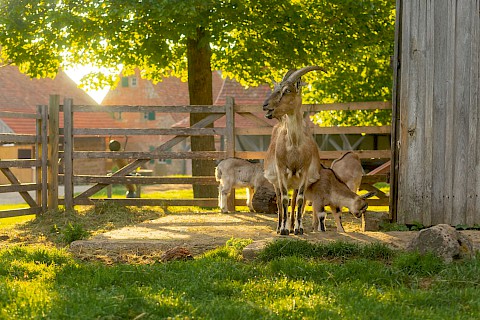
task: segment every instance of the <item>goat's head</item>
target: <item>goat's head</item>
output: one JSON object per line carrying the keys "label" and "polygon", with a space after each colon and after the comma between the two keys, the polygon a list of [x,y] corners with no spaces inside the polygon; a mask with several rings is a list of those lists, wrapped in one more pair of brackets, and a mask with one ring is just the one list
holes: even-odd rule
{"label": "goat's head", "polygon": [[270,95],[268,96],[263,105],[263,111],[267,111],[265,117],[269,119],[275,118],[279,119],[286,114],[293,114],[296,109],[300,107],[302,101],[301,92],[301,85],[302,87],[301,77],[308,72],[315,70],[324,70],[317,66],[308,66],[298,70],[291,70],[286,73],[281,82],[277,84]]}
{"label": "goat's head", "polygon": [[353,205],[350,209],[350,211],[355,217],[360,218],[366,211],[368,207],[368,202],[367,204],[366,199],[371,197],[375,195],[377,193],[375,192],[371,192],[358,196]]}

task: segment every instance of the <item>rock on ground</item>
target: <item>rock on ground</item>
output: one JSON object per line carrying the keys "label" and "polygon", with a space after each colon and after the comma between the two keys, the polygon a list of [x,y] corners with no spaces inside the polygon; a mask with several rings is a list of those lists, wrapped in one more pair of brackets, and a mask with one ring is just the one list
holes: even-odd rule
{"label": "rock on ground", "polygon": [[412,240],[407,247],[407,250],[413,251],[417,250],[422,254],[429,252],[433,253],[443,258],[445,262],[450,262],[456,259],[471,258],[474,254],[473,242],[466,236],[461,233],[451,226],[446,224],[440,224],[429,228],[421,230]]}
{"label": "rock on ground", "polygon": [[259,187],[255,192],[252,199],[252,205],[255,211],[255,212],[259,212],[271,214],[276,214],[277,210],[276,196],[275,191],[271,188],[263,187]]}

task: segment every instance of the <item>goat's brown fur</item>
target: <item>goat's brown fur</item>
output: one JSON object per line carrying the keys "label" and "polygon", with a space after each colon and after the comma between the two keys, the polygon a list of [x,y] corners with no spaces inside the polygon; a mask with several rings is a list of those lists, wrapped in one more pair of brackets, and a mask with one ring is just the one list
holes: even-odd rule
{"label": "goat's brown fur", "polygon": [[[303,118],[300,76],[307,72],[320,69],[319,67],[307,67],[297,71],[287,73],[283,80],[266,100],[263,107],[267,118],[277,118],[280,122],[274,126],[270,144],[266,154],[264,166],[265,170],[265,177],[274,185],[277,197],[278,215],[277,232],[283,235],[289,234],[292,227],[295,234],[303,234],[302,216],[305,206],[304,193],[308,186],[319,179],[318,169],[320,162],[318,147],[311,134]],[[288,190],[293,189],[299,190],[296,202],[297,209],[293,227],[287,218],[289,201]],[[292,219],[295,212],[292,207]]]}
{"label": "goat's brown fur", "polygon": [[319,174],[321,178],[313,184],[306,190],[305,197],[312,202],[313,214],[313,226],[314,230],[325,231],[325,219],[326,215],[325,206],[330,206],[333,213],[338,232],[345,232],[341,222],[341,211],[342,207],[347,207],[354,216],[359,217],[364,214],[368,206],[365,199],[373,194],[368,194],[360,196],[354,192],[342,181],[338,177],[335,172],[331,169],[320,166]]}
{"label": "goat's brown fur", "polygon": [[355,153],[350,151],[343,155],[339,158],[333,161],[330,168],[334,171],[338,178],[342,181],[349,187],[352,192],[358,192],[362,179],[364,173],[359,156]]}

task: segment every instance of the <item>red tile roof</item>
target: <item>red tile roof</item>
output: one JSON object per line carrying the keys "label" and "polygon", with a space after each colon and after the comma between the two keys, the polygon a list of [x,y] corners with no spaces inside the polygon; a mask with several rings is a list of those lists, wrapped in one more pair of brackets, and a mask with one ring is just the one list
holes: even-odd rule
{"label": "red tile roof", "polygon": [[[134,76],[129,77],[129,81],[128,85],[123,87],[121,81],[117,87],[108,93],[102,102],[102,105],[127,105],[160,106],[189,105],[188,84],[175,77],[170,77],[166,78],[161,82],[154,84],[150,81],[141,78],[139,69],[137,69]],[[228,96],[234,97],[236,104],[243,105],[258,105],[259,114],[255,114],[260,118],[263,118],[264,113],[262,109],[263,102],[272,89],[267,85],[263,85],[256,87],[245,88],[236,81],[228,78],[222,79],[220,70],[212,72],[212,91],[215,105],[224,105]],[[189,117],[184,114],[171,114],[171,117],[177,122],[172,126],[179,127],[186,127],[189,123]],[[250,127],[255,125],[250,121],[238,115],[236,122],[237,127]],[[214,124],[221,127],[225,125],[225,120],[222,118]],[[136,77],[136,85],[131,87],[131,77]],[[273,125],[277,121],[271,121],[265,120]]]}
{"label": "red tile roof", "polygon": [[[65,97],[73,99],[74,104],[81,105],[97,105],[97,103],[73,81],[61,70],[54,79],[47,78],[43,79],[32,79],[20,72],[16,66],[5,66],[0,69],[0,111],[6,111],[28,113],[36,113],[36,109],[37,105],[48,105],[49,101],[49,96],[53,94],[60,94],[60,104]],[[117,127],[111,116],[107,113],[80,113],[76,114],[74,120],[77,127],[87,128],[110,127]],[[0,118],[13,132],[21,134],[35,134],[35,121],[31,119],[5,118]],[[60,125],[63,126],[63,120],[61,116]]]}

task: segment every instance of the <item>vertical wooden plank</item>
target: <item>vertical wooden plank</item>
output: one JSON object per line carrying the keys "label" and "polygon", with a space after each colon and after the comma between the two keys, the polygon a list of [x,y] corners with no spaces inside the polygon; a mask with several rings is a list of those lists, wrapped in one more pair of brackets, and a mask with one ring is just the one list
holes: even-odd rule
{"label": "vertical wooden plank", "polygon": [[391,152],[390,183],[389,211],[392,222],[398,222],[398,187],[399,169],[400,123],[400,100],[401,80],[402,46],[403,5],[402,0],[396,0],[396,11],[395,34],[393,69],[394,75],[393,79],[392,100],[392,107]]}
{"label": "vertical wooden plank", "polygon": [[400,121],[399,122],[399,140],[397,146],[399,150],[398,191],[397,208],[397,222],[403,224],[407,222],[409,210],[408,179],[408,173],[407,152],[406,119],[410,108],[408,101],[410,86],[409,72],[410,68],[410,54],[411,12],[412,0],[402,0],[402,32],[400,49],[402,58],[401,63],[400,75],[399,112]]}
{"label": "vertical wooden plank", "polygon": [[[226,111],[226,153],[227,157],[235,157],[235,122],[234,101],[234,97],[226,97],[226,103],[225,107]],[[227,207],[228,211],[235,211],[235,189],[233,189],[227,199]]]}
{"label": "vertical wooden plank", "polygon": [[435,58],[434,41],[435,27],[434,23],[435,5],[434,0],[427,0],[425,13],[426,15],[425,63],[426,72],[425,75],[425,82],[424,135],[424,162],[423,191],[422,224],[426,226],[432,226],[432,203],[433,155],[433,113],[434,115],[433,106],[434,76],[434,67],[436,62]]}
{"label": "vertical wooden plank", "polygon": [[234,97],[226,97],[226,151],[227,157],[235,157],[235,122],[234,101]]}
{"label": "vertical wooden plank", "polygon": [[476,222],[480,224],[480,219],[476,218],[476,208],[478,208],[476,205],[478,190],[478,181],[480,176],[478,145],[478,111],[479,105],[478,100],[479,78],[479,52],[480,48],[479,41],[479,19],[480,17],[478,13],[480,9],[479,5],[479,1],[473,1],[469,12],[470,18],[470,24],[469,28],[471,32],[470,63],[471,65],[469,79],[470,88],[469,113],[468,117],[469,121],[468,133],[469,137],[467,160],[467,198],[465,224],[472,227]]}
{"label": "vertical wooden plank", "polygon": [[[36,131],[35,154],[35,159],[43,161],[42,156],[42,125],[46,120],[46,118],[43,118],[43,109],[41,105],[37,105],[37,113],[38,117],[36,120]],[[35,167],[35,183],[43,186],[42,175],[42,170],[43,168],[41,164],[40,167]],[[35,199],[38,206],[43,207],[42,198],[42,187],[36,191],[36,195]]]}
{"label": "vertical wooden plank", "polygon": [[[473,224],[480,225],[480,138],[477,138],[476,143],[475,170],[475,186],[476,186],[474,195],[475,199],[475,203],[474,218]],[[480,89],[480,59],[479,55],[480,39],[478,39],[480,36],[480,17],[476,15],[475,20],[475,25],[474,29],[476,34],[475,38],[477,49],[474,53],[476,57],[476,64],[472,67],[476,68],[477,76],[474,83],[474,91],[475,97],[474,104],[471,106],[478,109],[480,108],[480,98],[478,97]],[[475,12],[480,12],[480,5],[478,0],[475,3],[476,7]],[[477,126],[477,131],[476,136],[479,137],[480,133],[480,126]],[[477,112],[477,117],[479,116]]]}
{"label": "vertical wooden plank", "polygon": [[410,85],[408,93],[408,110],[406,116],[403,120],[405,123],[404,134],[406,143],[401,146],[406,153],[406,160],[404,174],[405,179],[404,190],[407,195],[405,201],[407,205],[405,207],[406,223],[422,222],[423,184],[424,170],[424,158],[423,151],[424,127],[425,83],[425,1],[411,1],[412,5],[410,13],[411,17],[410,47],[409,50],[410,64],[408,75]]}
{"label": "vertical wooden plank", "polygon": [[450,72],[446,74],[446,89],[445,140],[445,152],[444,156],[445,164],[444,173],[445,171],[444,190],[445,198],[443,211],[444,215],[443,219],[443,223],[452,224],[453,204],[453,183],[454,161],[453,157],[454,131],[454,125],[453,120],[455,116],[454,85],[454,81],[455,67],[454,63],[455,49],[455,36],[456,14],[456,0],[449,0],[446,14],[447,18],[446,66],[451,66]]}
{"label": "vertical wooden plank", "polygon": [[447,64],[447,47],[448,19],[445,18],[448,12],[448,3],[444,1],[435,2],[434,11],[434,57],[435,61],[434,68],[434,72],[433,111],[433,119],[432,138],[433,142],[432,151],[433,155],[432,170],[432,174],[431,222],[432,225],[443,223],[445,202],[446,195],[445,190],[445,149],[446,145],[445,141],[446,123],[446,105],[447,101],[446,96],[448,75],[453,71],[453,67]]}
{"label": "vertical wooden plank", "polygon": [[49,115],[48,132],[49,132],[48,149],[48,209],[56,210],[58,207],[58,167],[59,127],[59,107],[60,95],[51,95],[49,101]]}
{"label": "vertical wooden plank", "polygon": [[73,113],[72,106],[73,108],[73,103],[72,99],[64,99],[64,104],[63,108],[64,116],[64,179],[64,192],[65,210],[73,210],[73,196],[74,192],[73,181],[73,150],[74,146],[73,135]]}
{"label": "vertical wooden plank", "polygon": [[42,192],[41,198],[42,210],[44,213],[47,209],[48,201],[48,140],[48,106],[43,104],[42,109],[42,113],[41,136],[41,170]]}
{"label": "vertical wooden plank", "polygon": [[467,185],[467,159],[469,132],[469,121],[468,117],[469,113],[470,89],[470,72],[471,66],[470,62],[471,52],[471,24],[469,20],[472,1],[462,1],[457,3],[455,31],[455,48],[454,57],[455,61],[454,90],[455,109],[453,125],[454,132],[453,157],[454,161],[453,172],[453,198],[452,225],[465,224]]}

